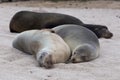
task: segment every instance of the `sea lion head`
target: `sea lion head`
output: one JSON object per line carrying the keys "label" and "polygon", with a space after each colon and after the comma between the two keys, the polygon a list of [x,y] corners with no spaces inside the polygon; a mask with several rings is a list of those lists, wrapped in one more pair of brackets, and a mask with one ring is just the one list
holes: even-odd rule
{"label": "sea lion head", "polygon": [[106,38],[107,39],[112,38],[113,35],[114,34],[110,32],[106,26],[102,26],[94,28],[94,32],[96,33],[98,38]]}
{"label": "sea lion head", "polygon": [[89,47],[91,46],[85,45],[78,47],[73,51],[70,61],[70,62],[75,63],[83,62],[87,62],[87,61],[91,60],[93,54],[91,53],[93,53],[93,49],[91,48]]}
{"label": "sea lion head", "polygon": [[53,67],[52,55],[47,52],[41,52],[39,57],[38,60],[40,67],[44,67],[48,69]]}

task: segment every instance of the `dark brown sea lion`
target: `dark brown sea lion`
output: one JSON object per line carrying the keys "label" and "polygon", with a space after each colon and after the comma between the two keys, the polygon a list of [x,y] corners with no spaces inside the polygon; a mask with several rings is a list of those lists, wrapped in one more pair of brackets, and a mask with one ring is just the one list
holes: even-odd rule
{"label": "dark brown sea lion", "polygon": [[60,25],[67,24],[73,24],[80,25],[89,29],[94,32],[97,36],[99,38],[111,38],[113,35],[108,29],[106,26],[100,25],[89,24],[85,24],[77,18],[69,15],[57,13],[41,13],[29,11],[19,11],[21,12],[17,12],[13,17],[10,22],[10,32],[18,32],[16,33],[22,32],[27,30],[38,29],[49,28],[53,28]]}

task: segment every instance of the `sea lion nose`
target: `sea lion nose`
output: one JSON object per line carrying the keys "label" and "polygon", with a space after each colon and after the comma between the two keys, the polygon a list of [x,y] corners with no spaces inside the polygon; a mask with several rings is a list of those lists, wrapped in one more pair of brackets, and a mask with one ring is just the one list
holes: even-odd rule
{"label": "sea lion nose", "polygon": [[109,33],[105,35],[106,40],[107,39],[113,37],[113,33],[109,32]]}
{"label": "sea lion nose", "polygon": [[113,35],[113,33],[108,34],[110,35],[111,38]]}
{"label": "sea lion nose", "polygon": [[77,62],[76,61],[75,58],[71,59],[72,64],[73,63]]}

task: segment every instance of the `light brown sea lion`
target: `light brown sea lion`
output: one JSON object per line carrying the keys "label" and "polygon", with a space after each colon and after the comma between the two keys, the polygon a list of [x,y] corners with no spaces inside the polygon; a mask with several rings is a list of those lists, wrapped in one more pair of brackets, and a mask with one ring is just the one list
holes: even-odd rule
{"label": "light brown sea lion", "polygon": [[31,30],[29,31],[25,31],[21,33],[14,39],[13,43],[13,47],[26,53],[33,54],[35,55],[37,60],[39,63],[41,67],[50,68],[54,67],[53,66],[53,64],[58,63],[63,63],[67,61],[70,56],[70,51],[69,47],[64,41],[61,37],[54,33],[53,34],[53,30]]}

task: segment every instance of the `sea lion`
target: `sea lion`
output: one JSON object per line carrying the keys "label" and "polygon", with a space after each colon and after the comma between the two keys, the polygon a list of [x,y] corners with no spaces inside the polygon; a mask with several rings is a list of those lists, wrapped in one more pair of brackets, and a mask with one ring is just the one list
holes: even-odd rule
{"label": "sea lion", "polygon": [[14,39],[13,43],[13,47],[17,49],[26,53],[33,54],[35,55],[37,60],[41,67],[50,68],[54,67],[53,66],[53,64],[58,63],[62,63],[66,62],[69,58],[71,53],[70,54],[70,49],[69,47],[64,41],[61,37],[54,33],[53,34],[53,30],[28,30],[30,31],[25,31],[21,33]]}
{"label": "sea lion", "polygon": [[96,35],[91,31],[86,28],[83,27],[79,25],[60,25],[62,26],[58,26],[52,29],[56,32],[54,33],[56,33],[63,38],[66,43],[67,43],[70,48],[72,52],[72,55],[69,61],[74,62],[72,63],[84,62],[92,60],[98,57],[99,56],[99,52],[100,48],[98,39]]}
{"label": "sea lion", "polygon": [[69,15],[57,13],[41,13],[29,11],[19,11],[21,12],[17,12],[13,17],[10,22],[10,32],[17,32],[17,33],[28,30],[37,29],[49,28],[53,28],[60,25],[67,24],[73,24],[80,25],[89,29],[94,32],[97,36],[99,38],[111,38],[113,35],[108,29],[106,26],[100,25],[88,24],[84,24],[82,21],[75,17]]}

